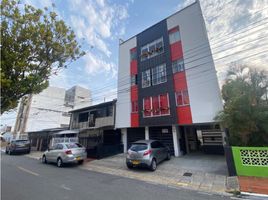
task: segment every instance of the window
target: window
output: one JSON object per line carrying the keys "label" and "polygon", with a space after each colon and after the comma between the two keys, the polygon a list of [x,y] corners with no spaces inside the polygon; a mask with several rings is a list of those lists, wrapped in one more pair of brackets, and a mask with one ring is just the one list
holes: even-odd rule
{"label": "window", "polygon": [[180,91],[175,93],[176,99],[176,105],[179,106],[189,105],[189,98],[188,91],[186,90],[182,91]]}
{"label": "window", "polygon": [[54,149],[59,149],[59,150],[63,149],[63,145],[61,144],[57,144],[56,148]]}
{"label": "window", "polygon": [[180,35],[180,33],[178,29],[176,29],[176,30],[171,32],[170,34],[169,32],[169,38],[170,44],[172,44],[181,40]]}
{"label": "window", "polygon": [[143,151],[147,149],[148,147],[149,146],[145,143],[133,143],[130,148],[130,150],[138,152],[136,151]]}
{"label": "window", "polygon": [[132,104],[132,113],[137,113],[138,111],[138,102],[137,101],[133,101]]}
{"label": "window", "polygon": [[152,97],[152,106],[153,116],[157,116],[160,115],[160,107],[159,100],[159,96],[155,96],[157,97]]}
{"label": "window", "polygon": [[131,78],[131,85],[134,86],[132,85],[137,85],[137,75],[132,75]]}
{"label": "window", "polygon": [[168,115],[170,114],[169,103],[169,99],[168,94],[162,94],[164,95],[160,95],[152,97],[148,97],[143,99],[143,115],[144,117],[159,116],[164,115]]}
{"label": "window", "polygon": [[161,115],[168,115],[170,113],[169,106],[169,101],[168,94],[163,94],[165,95],[160,95],[160,105]]}
{"label": "window", "polygon": [[131,60],[132,61],[137,59],[137,54],[136,49],[132,49],[134,50],[130,50],[130,54]]}
{"label": "window", "polygon": [[143,72],[142,73],[142,88],[145,88],[151,86],[151,81],[150,70],[150,69]]}
{"label": "window", "polygon": [[172,62],[172,67],[173,73],[175,73],[179,72],[184,71],[184,61],[182,60],[176,60]]}
{"label": "window", "polygon": [[113,116],[113,105],[111,105],[107,107],[107,117],[112,116]]}
{"label": "window", "polygon": [[152,68],[152,84],[155,85],[166,82],[167,81],[166,72],[166,65],[164,64],[161,65],[154,68]]}
{"label": "window", "polygon": [[144,117],[148,117],[151,116],[151,97],[146,97],[148,98],[144,98],[143,102],[143,106],[144,112],[143,111]]}
{"label": "window", "polygon": [[85,113],[80,113],[79,116],[79,121],[78,119],[79,124],[81,122],[87,122],[88,120],[89,113],[87,112],[83,112]]}
{"label": "window", "polygon": [[163,39],[162,37],[150,43],[145,45],[141,48],[141,61],[151,58],[162,53],[163,53],[164,50],[163,45],[164,47],[163,43]]}

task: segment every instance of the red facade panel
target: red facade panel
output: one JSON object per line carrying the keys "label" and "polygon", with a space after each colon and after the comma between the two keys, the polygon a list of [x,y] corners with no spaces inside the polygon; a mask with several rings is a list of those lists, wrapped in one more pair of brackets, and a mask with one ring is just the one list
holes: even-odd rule
{"label": "red facade panel", "polygon": [[168,31],[169,35],[171,33],[177,32],[175,31],[179,31],[179,26],[177,26],[169,30]]}
{"label": "red facade panel", "polygon": [[181,41],[177,41],[179,42],[176,42],[170,45],[171,51],[171,60],[173,61],[183,58],[183,54]]}
{"label": "red facade panel", "polygon": [[151,116],[151,109],[152,111],[151,102],[151,97],[146,97],[148,98],[144,98],[143,102],[144,106],[143,104],[144,108],[144,112],[143,110],[144,113],[145,118],[146,117]]}
{"label": "red facade panel", "polygon": [[157,116],[160,115],[160,111],[159,98],[158,96],[154,96],[156,97],[152,97],[152,104],[153,116]]}
{"label": "red facade panel", "polygon": [[183,90],[187,90],[187,84],[185,71],[181,72],[179,72],[174,74],[173,79],[174,77],[174,88],[176,92],[179,91]]}
{"label": "red facade panel", "polygon": [[188,105],[189,106],[185,106],[177,107],[178,125],[179,124],[181,125],[186,124],[192,124],[192,118],[190,106]]}
{"label": "red facade panel", "polygon": [[137,73],[137,60],[132,60],[130,64],[130,71],[131,75],[136,75]]}
{"label": "red facade panel", "polygon": [[131,86],[131,101],[137,101],[138,99],[138,89],[137,85],[133,85],[135,86]]}
{"label": "red facade panel", "polygon": [[131,127],[139,127],[139,114],[137,113],[131,113]]}
{"label": "red facade panel", "polygon": [[164,115],[169,114],[169,103],[168,94],[164,94],[166,95],[160,95],[160,102],[161,114]]}

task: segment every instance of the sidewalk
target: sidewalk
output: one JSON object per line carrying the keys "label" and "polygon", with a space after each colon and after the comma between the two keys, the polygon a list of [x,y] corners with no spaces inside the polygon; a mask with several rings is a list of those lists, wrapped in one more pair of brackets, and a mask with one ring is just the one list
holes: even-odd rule
{"label": "sidewalk", "polygon": [[183,168],[176,164],[178,158],[174,158],[170,161],[161,163],[155,172],[150,171],[145,169],[134,169],[130,170],[126,167],[124,154],[119,154],[111,157],[99,160],[95,160],[84,164],[82,168],[89,170],[121,176],[140,180],[148,182],[155,184],[160,184],[169,186],[174,187],[182,187],[201,191],[205,192],[225,194],[226,186],[226,176],[218,174],[206,173],[206,172]]}
{"label": "sidewalk", "polygon": [[[87,170],[119,176],[136,179],[154,184],[158,184],[165,185],[170,187],[181,188],[181,187],[191,189],[198,190],[203,192],[216,193],[224,195],[230,195],[225,192],[226,190],[226,176],[224,175],[209,173],[202,171],[193,170],[193,166],[186,168],[187,166],[185,164],[180,166],[178,163],[179,159],[177,158],[172,158],[170,161],[161,163],[155,172],[150,171],[145,169],[134,169],[130,170],[126,167],[124,154],[118,154],[120,155],[113,156],[99,160],[95,160],[89,159],[80,167]],[[31,154],[25,155],[35,159],[40,159],[43,152],[31,152]],[[185,176],[185,173],[188,173],[186,174],[191,176]]]}

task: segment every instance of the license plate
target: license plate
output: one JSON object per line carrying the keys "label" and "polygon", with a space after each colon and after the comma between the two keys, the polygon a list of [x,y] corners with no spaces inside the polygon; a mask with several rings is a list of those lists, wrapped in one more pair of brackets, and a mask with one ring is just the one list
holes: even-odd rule
{"label": "license plate", "polygon": [[133,165],[137,165],[140,164],[140,161],[134,160],[132,162]]}
{"label": "license plate", "polygon": [[76,160],[81,160],[81,157],[76,157]]}

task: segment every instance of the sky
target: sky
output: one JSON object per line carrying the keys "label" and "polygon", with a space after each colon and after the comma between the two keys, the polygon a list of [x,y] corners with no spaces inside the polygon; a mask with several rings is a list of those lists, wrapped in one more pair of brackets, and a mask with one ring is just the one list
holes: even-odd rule
{"label": "sky", "polygon": [[[75,32],[78,40],[86,54],[86,55],[73,63],[66,69],[56,76],[52,76],[50,80],[50,86],[62,87],[67,89],[75,85],[79,85],[91,90],[93,103],[97,103],[116,98],[117,88],[117,79],[119,43],[119,39],[126,40],[183,8],[188,5],[194,2],[194,0],[96,0],[24,0],[20,3],[26,3],[38,8],[51,7],[53,2],[57,7],[53,8],[58,15],[59,19],[63,19]],[[267,68],[268,54],[268,0],[200,0],[200,4],[202,10],[220,85],[222,84],[228,67],[234,63],[253,65],[262,68]],[[1,116],[1,124],[14,125],[16,115],[16,111]]]}

